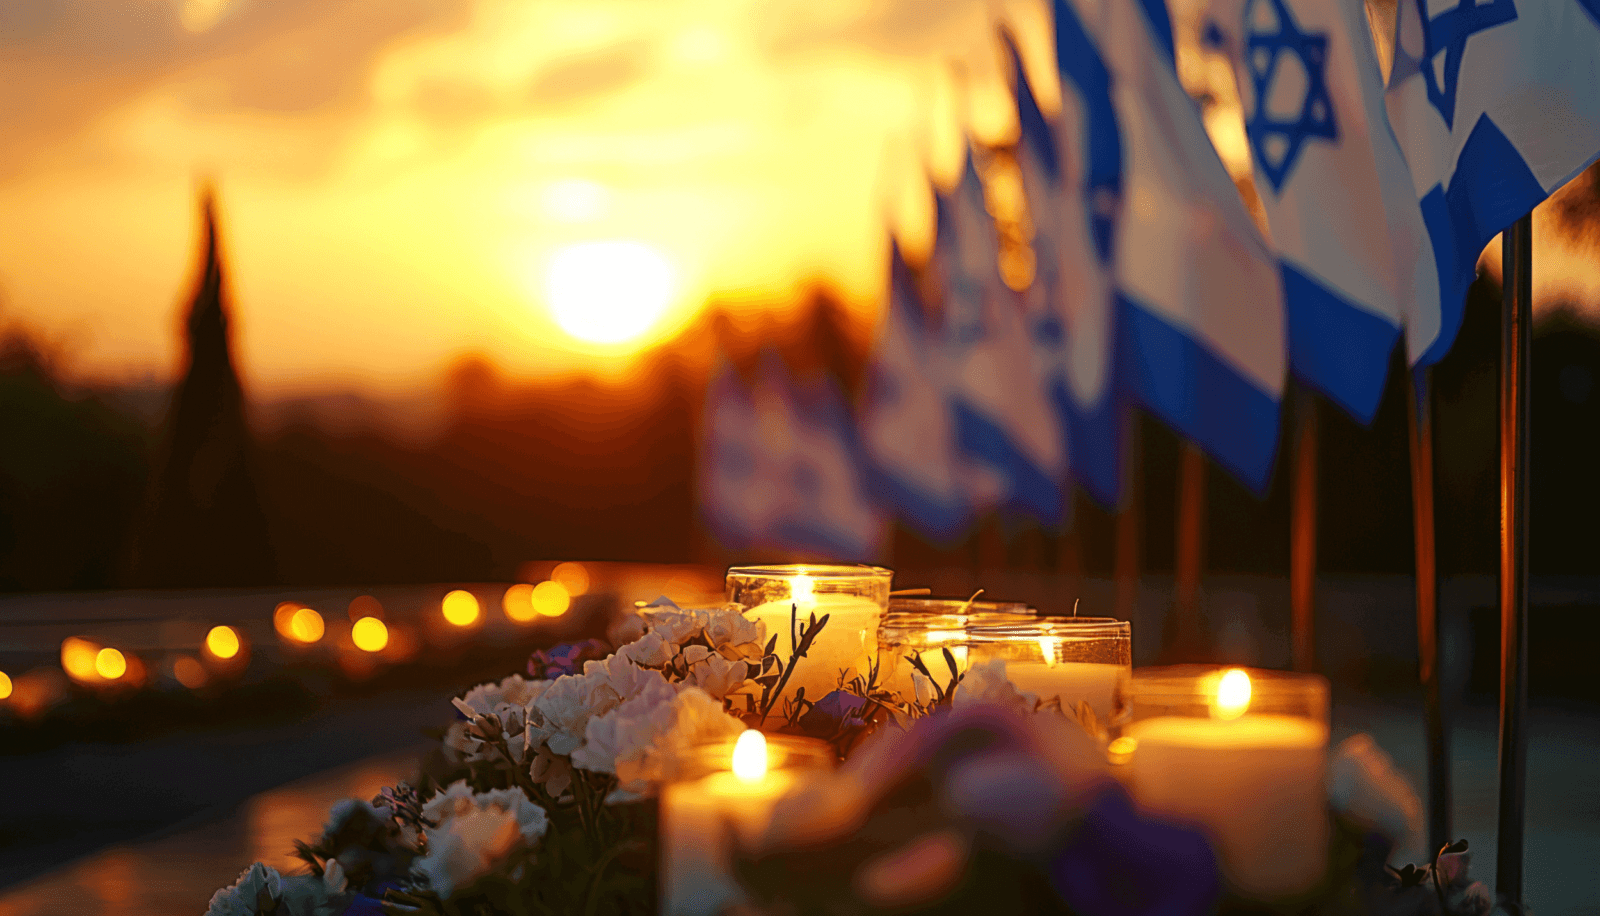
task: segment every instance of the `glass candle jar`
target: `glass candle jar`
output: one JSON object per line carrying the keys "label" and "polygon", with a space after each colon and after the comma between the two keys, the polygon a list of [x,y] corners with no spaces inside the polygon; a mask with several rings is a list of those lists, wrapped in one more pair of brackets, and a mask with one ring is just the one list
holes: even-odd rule
{"label": "glass candle jar", "polygon": [[1034,695],[1042,701],[1058,700],[1062,709],[1070,713],[1081,702],[1086,702],[1102,722],[1110,722],[1119,710],[1121,689],[1131,670],[1131,623],[1108,618],[1073,618],[1038,618],[1028,623],[973,627],[968,648],[972,664],[997,659],[1003,660],[1007,679],[1022,693]]}
{"label": "glass candle jar", "polygon": [[948,667],[942,651],[948,648],[960,672],[967,668],[970,628],[982,625],[1026,624],[1036,619],[1034,610],[1021,603],[973,602],[964,599],[894,598],[889,601],[889,610],[878,630],[878,683],[907,701],[914,696],[912,656],[918,658],[942,685],[948,677]]}
{"label": "glass candle jar", "polygon": [[877,629],[888,604],[892,570],[865,566],[784,565],[731,568],[726,579],[727,599],[745,607],[745,616],[765,624],[767,637],[777,636],[774,652],[788,669],[794,662],[795,649],[803,637],[808,619],[814,614],[820,620],[825,616],[829,619],[789,677],[779,701],[787,701],[803,689],[805,698],[815,701],[837,688],[842,678],[865,674],[877,648]]}
{"label": "glass candle jar", "polygon": [[776,802],[812,777],[831,768],[836,759],[832,748],[823,741],[789,735],[766,735],[751,729],[736,740],[702,745],[679,759],[660,796],[660,912],[669,916],[709,916],[741,902],[744,897],[730,869],[735,842],[747,846],[757,841],[768,828]]}
{"label": "glass candle jar", "polygon": [[1326,867],[1329,827],[1325,785],[1328,736],[1329,693],[1327,681],[1319,676],[1252,669],[1183,666],[1137,670],[1129,683],[1129,720],[1123,732],[1131,753],[1126,773],[1132,795],[1148,810],[1203,828],[1213,840],[1225,878],[1238,894],[1260,900],[1287,900],[1309,893],[1319,885]]}

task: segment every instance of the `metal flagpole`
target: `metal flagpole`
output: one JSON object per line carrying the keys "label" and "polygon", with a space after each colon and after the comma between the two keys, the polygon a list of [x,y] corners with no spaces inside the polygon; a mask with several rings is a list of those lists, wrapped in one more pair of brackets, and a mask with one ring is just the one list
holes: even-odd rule
{"label": "metal flagpole", "polygon": [[1137,608],[1140,572],[1141,527],[1143,510],[1143,469],[1141,447],[1140,418],[1130,409],[1125,416],[1123,497],[1115,522],[1114,580],[1116,589],[1115,606],[1117,619],[1132,620]]}
{"label": "metal flagpole", "polygon": [[1292,660],[1295,671],[1311,672],[1315,665],[1314,633],[1315,587],[1317,563],[1317,405],[1315,395],[1307,388],[1296,384],[1294,407],[1293,470],[1293,486],[1291,498],[1290,565],[1292,623]]}
{"label": "metal flagpole", "polygon": [[1417,623],[1419,650],[1419,674],[1424,690],[1427,749],[1428,837],[1431,850],[1437,850],[1452,841],[1451,730],[1450,716],[1441,687],[1440,630],[1437,601],[1438,585],[1434,507],[1433,400],[1430,368],[1408,373],[1408,412],[1413,504]]}
{"label": "metal flagpole", "polygon": [[1518,916],[1522,913],[1522,875],[1524,855],[1527,692],[1527,570],[1529,438],[1529,367],[1531,351],[1531,214],[1518,220],[1502,234],[1503,307],[1499,405],[1500,425],[1500,570],[1501,660],[1499,738],[1499,789],[1496,885],[1497,903],[1508,913]]}
{"label": "metal flagpole", "polygon": [[1203,642],[1200,618],[1200,592],[1204,550],[1206,479],[1206,458],[1198,445],[1185,440],[1180,449],[1174,571],[1175,654],[1186,661],[1197,661],[1196,654],[1201,651]]}

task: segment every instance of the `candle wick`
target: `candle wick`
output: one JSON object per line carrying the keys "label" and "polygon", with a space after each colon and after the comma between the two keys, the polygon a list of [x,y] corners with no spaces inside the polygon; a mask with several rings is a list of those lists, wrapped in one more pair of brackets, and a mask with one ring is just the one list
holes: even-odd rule
{"label": "candle wick", "polygon": [[1073,609],[1072,616],[1075,618],[1078,614],[1078,609],[1081,599],[1075,599]]}
{"label": "candle wick", "polygon": [[983,594],[985,590],[982,588],[978,588],[962,607],[961,613],[967,613],[978,597]]}

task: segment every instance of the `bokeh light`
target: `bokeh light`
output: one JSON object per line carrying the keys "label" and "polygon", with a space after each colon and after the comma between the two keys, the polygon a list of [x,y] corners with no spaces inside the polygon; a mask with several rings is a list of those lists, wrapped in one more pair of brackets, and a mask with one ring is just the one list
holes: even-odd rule
{"label": "bokeh light", "polygon": [[231,659],[239,653],[241,645],[238,635],[231,627],[219,625],[211,629],[206,636],[205,643],[206,650],[217,659]]}
{"label": "bokeh light", "polygon": [[677,283],[673,265],[661,251],[639,241],[613,240],[580,243],[562,247],[550,258],[545,277],[545,296],[556,323],[572,337],[592,343],[611,344],[626,342],[647,332],[661,319],[674,298]]}
{"label": "bokeh light", "polygon": [[463,590],[453,590],[445,595],[441,603],[441,612],[447,622],[459,627],[472,626],[480,617],[480,604],[473,594]]}
{"label": "bokeh light", "polygon": [[191,689],[198,689],[204,686],[209,678],[204,667],[196,658],[188,656],[180,656],[173,662],[172,671],[174,678],[185,687]]}
{"label": "bokeh light", "polygon": [[507,618],[515,622],[523,623],[535,619],[538,615],[533,606],[532,601],[533,585],[525,583],[517,583],[508,588],[502,600],[502,606]]}
{"label": "bokeh light", "polygon": [[274,628],[279,635],[286,639],[294,639],[291,623],[295,614],[303,607],[299,603],[285,601],[280,603],[275,607],[273,617]]}
{"label": "bokeh light", "polygon": [[548,617],[558,617],[566,612],[571,602],[571,597],[565,587],[554,581],[544,581],[534,587],[531,596],[531,602],[536,614]]}
{"label": "bokeh light", "polygon": [[564,562],[557,565],[552,572],[550,578],[563,586],[571,597],[581,596],[587,593],[591,584],[589,572],[581,563],[573,562]]}
{"label": "bokeh light", "polygon": [[351,631],[351,639],[356,647],[367,652],[375,653],[383,650],[388,643],[388,629],[382,620],[374,617],[364,617],[354,622]]}
{"label": "bokeh light", "polygon": [[13,691],[13,684],[11,678],[4,671],[0,671],[0,700],[6,699],[10,697]]}
{"label": "bokeh light", "polygon": [[60,655],[62,668],[73,679],[82,682],[95,682],[99,677],[96,670],[96,656],[100,649],[98,645],[88,640],[78,637],[69,637],[63,640]]}
{"label": "bokeh light", "polygon": [[348,609],[349,619],[353,622],[365,617],[370,617],[382,620],[385,616],[384,608],[376,598],[370,595],[361,595],[351,601]]}
{"label": "bokeh light", "polygon": [[66,690],[65,679],[60,672],[50,668],[40,667],[21,675],[16,679],[9,703],[10,707],[23,719],[31,719],[40,715],[65,698]]}
{"label": "bokeh light", "polygon": [[116,680],[122,677],[128,670],[127,660],[121,652],[113,647],[102,648],[96,655],[94,662],[95,673],[101,678],[108,680]]}
{"label": "bokeh light", "polygon": [[325,632],[325,625],[322,617],[316,610],[306,607],[300,607],[294,611],[288,622],[288,637],[302,643],[314,643],[320,640]]}

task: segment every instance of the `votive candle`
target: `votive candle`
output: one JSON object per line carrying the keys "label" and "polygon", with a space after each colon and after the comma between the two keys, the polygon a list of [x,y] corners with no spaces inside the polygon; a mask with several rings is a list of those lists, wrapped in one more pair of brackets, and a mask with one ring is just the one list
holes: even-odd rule
{"label": "votive candle", "polygon": [[749,729],[734,742],[720,742],[695,749],[678,768],[660,795],[660,911],[667,916],[711,916],[745,899],[731,868],[734,844],[752,845],[767,831],[778,800],[801,787],[811,775],[831,768],[835,757],[826,743],[794,736],[772,735]]}
{"label": "votive candle", "polygon": [[1262,900],[1286,900],[1315,890],[1325,873],[1329,835],[1325,782],[1328,735],[1328,682],[1317,676],[1255,670],[1183,667],[1138,670],[1130,683],[1130,722],[1122,734],[1133,742],[1127,775],[1133,797],[1149,811],[1200,827],[1213,839],[1226,880],[1242,896]]}
{"label": "votive candle", "polygon": [[728,599],[746,607],[745,616],[765,624],[769,639],[776,635],[774,652],[787,668],[791,663],[811,615],[829,620],[791,674],[778,702],[790,699],[803,687],[805,698],[814,702],[837,688],[842,674],[853,672],[864,676],[877,654],[877,630],[888,601],[892,572],[886,569],[863,566],[794,565],[790,566],[738,567],[729,570],[727,578]]}

